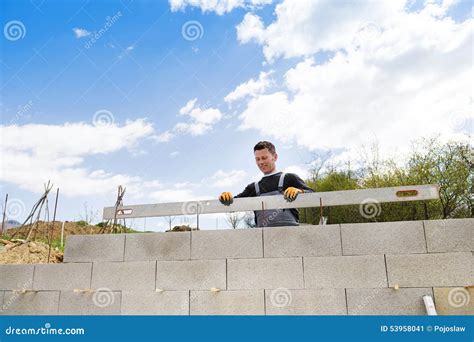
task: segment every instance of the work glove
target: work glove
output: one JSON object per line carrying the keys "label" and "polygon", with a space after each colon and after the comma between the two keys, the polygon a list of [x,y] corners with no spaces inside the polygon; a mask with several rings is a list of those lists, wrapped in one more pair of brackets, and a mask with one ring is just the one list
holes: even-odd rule
{"label": "work glove", "polygon": [[233,203],[233,196],[231,192],[224,192],[219,196],[219,200],[222,204],[226,205],[229,205]]}
{"label": "work glove", "polygon": [[285,199],[289,202],[290,202],[294,201],[297,197],[299,193],[303,193],[303,190],[293,187],[288,187],[284,192],[283,194]]}

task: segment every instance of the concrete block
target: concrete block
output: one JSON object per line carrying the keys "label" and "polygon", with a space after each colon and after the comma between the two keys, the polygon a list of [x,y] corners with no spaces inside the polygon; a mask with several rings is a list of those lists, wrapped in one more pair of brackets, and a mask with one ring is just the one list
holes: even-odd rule
{"label": "concrete block", "polygon": [[0,315],[2,314],[3,310],[3,303],[5,291],[0,291]]}
{"label": "concrete block", "polygon": [[102,235],[71,235],[67,236],[65,248],[64,262],[82,262],[105,261],[124,261],[124,253],[125,235],[121,234],[104,234]]}
{"label": "concrete block", "polygon": [[461,252],[474,251],[474,218],[467,218],[465,219],[435,220],[424,221],[424,223],[428,248],[428,252]]}
{"label": "concrete block", "polygon": [[118,290],[151,291],[155,289],[155,262],[149,261],[143,262],[98,262],[93,264],[92,281],[92,289],[97,290],[97,289]]}
{"label": "concrete block", "polygon": [[215,259],[238,258],[258,258],[263,256],[262,229],[228,229],[226,230],[211,230],[193,231],[191,234],[192,238],[191,249],[191,259]]}
{"label": "concrete block", "polygon": [[228,289],[236,290],[241,289],[273,289],[282,287],[287,288],[292,288],[296,289],[304,287],[303,276],[302,258],[267,258],[263,259],[228,259],[227,272]]}
{"label": "concrete block", "polygon": [[59,297],[59,291],[45,291],[21,293],[16,291],[7,291],[5,294],[2,315],[57,315],[58,311]]}
{"label": "concrete block", "polygon": [[423,295],[428,295],[433,296],[431,288],[401,288],[397,290],[390,288],[364,289],[353,289],[347,288],[347,302],[349,315],[426,315],[426,311],[423,299]]}
{"label": "concrete block", "polygon": [[121,311],[122,315],[189,315],[189,291],[165,291],[161,292],[151,291],[122,291],[122,304]]}
{"label": "concrete block", "polygon": [[190,298],[190,309],[191,315],[265,315],[264,302],[264,290],[237,290],[235,291],[222,291],[218,292],[206,291],[191,291]]}
{"label": "concrete block", "polygon": [[125,261],[173,260],[190,260],[190,250],[191,232],[167,232],[164,233],[127,234],[125,240]]}
{"label": "concrete block", "polygon": [[455,286],[463,286],[472,284],[474,282],[473,271],[473,257],[470,252],[466,253],[458,253],[415,254],[407,255],[386,255],[388,278],[390,287],[397,285],[401,287],[432,287]]}
{"label": "concrete block", "polygon": [[304,265],[305,288],[372,288],[387,287],[385,264],[383,255],[371,255],[367,256],[351,256],[329,257],[303,257]]}
{"label": "concrete block", "polygon": [[156,275],[156,288],[166,290],[207,290],[213,288],[226,289],[226,260],[192,260],[190,261],[158,261]]}
{"label": "concrete block", "polygon": [[291,289],[279,288],[281,289],[265,290],[266,315],[347,315],[345,293],[344,289]]}
{"label": "concrete block", "polygon": [[392,254],[426,253],[426,246],[422,221],[406,221],[402,222],[367,223],[349,224],[342,224],[341,229],[342,237],[343,255],[369,255]]}
{"label": "concrete block", "polygon": [[59,310],[59,315],[120,315],[121,292],[106,291],[90,292],[79,293],[72,291],[61,291],[60,297]]}
{"label": "concrete block", "polygon": [[92,263],[68,263],[66,264],[44,264],[35,266],[33,289],[38,290],[64,290],[85,289],[89,289],[91,284],[92,267]]}
{"label": "concrete block", "polygon": [[453,288],[434,288],[434,299],[436,308],[438,315],[467,315],[474,316],[474,288],[455,287]]}
{"label": "concrete block", "polygon": [[264,228],[264,251],[265,257],[286,257],[309,256],[336,256],[342,254],[341,246],[340,225],[312,226],[287,227]]}
{"label": "concrete block", "polygon": [[0,265],[0,290],[13,290],[32,289],[34,269],[34,265]]}

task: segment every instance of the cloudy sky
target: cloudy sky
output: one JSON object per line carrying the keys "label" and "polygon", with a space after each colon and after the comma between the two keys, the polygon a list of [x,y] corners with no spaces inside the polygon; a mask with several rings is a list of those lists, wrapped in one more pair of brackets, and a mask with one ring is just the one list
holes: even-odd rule
{"label": "cloudy sky", "polygon": [[[262,177],[254,164],[252,148],[258,140],[272,140],[276,145],[280,156],[278,167],[305,177],[314,153],[331,152],[334,160],[357,159],[356,152],[361,145],[377,141],[384,156],[404,156],[414,139],[439,133],[443,138],[468,139],[472,137],[473,63],[473,25],[471,1],[290,1],[251,0],[89,1],[6,0],[0,3],[0,15],[3,32],[1,39],[0,201],[9,193],[11,204],[10,217],[21,221],[41,194],[44,183],[50,180],[61,189],[58,216],[62,221],[80,219],[85,201],[92,211],[114,204],[118,184],[126,186],[125,204],[183,201],[215,198],[222,191],[240,192],[245,185]],[[164,220],[149,220],[146,229],[163,230]],[[215,228],[217,218],[208,216],[205,226]],[[143,219],[133,222],[139,230],[146,227]],[[219,227],[226,226],[222,218]]]}

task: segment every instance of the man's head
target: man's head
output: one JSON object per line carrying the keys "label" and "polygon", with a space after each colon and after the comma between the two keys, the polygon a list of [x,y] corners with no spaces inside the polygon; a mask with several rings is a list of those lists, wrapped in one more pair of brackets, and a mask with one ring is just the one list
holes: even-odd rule
{"label": "man's head", "polygon": [[255,160],[257,165],[261,171],[265,174],[269,174],[275,171],[276,167],[276,163],[278,156],[276,152],[275,147],[271,142],[265,141],[260,141],[254,146],[254,150]]}

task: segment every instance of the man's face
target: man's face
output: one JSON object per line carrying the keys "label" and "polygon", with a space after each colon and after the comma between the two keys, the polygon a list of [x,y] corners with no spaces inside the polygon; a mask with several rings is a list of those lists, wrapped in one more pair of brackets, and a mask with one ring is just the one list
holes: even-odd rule
{"label": "man's face", "polygon": [[278,157],[277,153],[273,154],[266,148],[265,148],[261,150],[257,150],[254,152],[255,158],[256,163],[260,170],[265,174],[269,174],[275,171],[276,165],[276,161]]}

